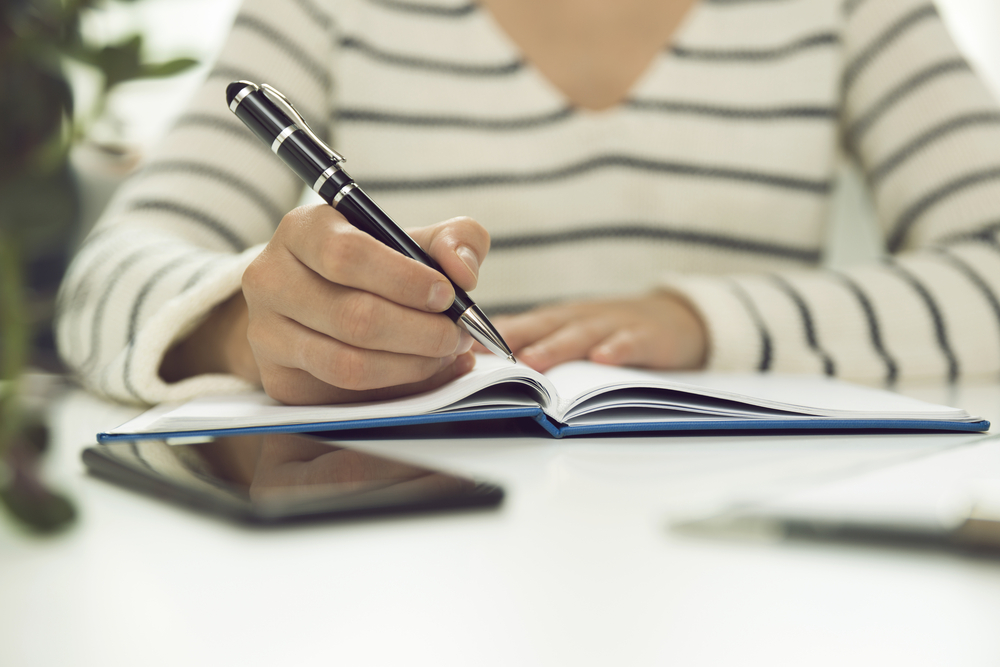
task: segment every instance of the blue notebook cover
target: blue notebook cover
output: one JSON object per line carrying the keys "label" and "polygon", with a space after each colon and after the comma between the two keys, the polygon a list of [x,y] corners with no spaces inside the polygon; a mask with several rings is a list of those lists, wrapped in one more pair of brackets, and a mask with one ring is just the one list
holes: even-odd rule
{"label": "blue notebook cover", "polygon": [[546,433],[554,438],[594,435],[674,433],[713,431],[751,432],[760,431],[793,431],[838,432],[877,430],[927,432],[983,432],[991,428],[987,420],[969,422],[898,419],[832,419],[828,418],[786,419],[748,419],[724,418],[651,422],[568,425],[553,421],[539,406],[484,409],[375,419],[304,423],[175,431],[98,433],[97,438],[100,443],[141,439],[172,439],[198,437],[214,437],[270,433],[313,433],[368,429],[378,429],[504,419],[531,419],[539,425],[539,434]]}
{"label": "blue notebook cover", "polygon": [[276,432],[321,432],[497,420],[527,419],[537,423],[538,432],[557,437],[626,433],[656,433],[706,431],[804,431],[889,430],[978,432],[988,430],[989,423],[955,408],[928,403],[887,391],[842,382],[825,377],[761,374],[665,373],[579,362],[566,363],[542,374],[520,364],[511,365],[491,356],[480,356],[473,371],[429,393],[372,403],[331,406],[282,406],[261,392],[229,397],[203,397],[184,404],[159,406],[117,428],[97,436],[100,442],[141,438],[178,438]]}

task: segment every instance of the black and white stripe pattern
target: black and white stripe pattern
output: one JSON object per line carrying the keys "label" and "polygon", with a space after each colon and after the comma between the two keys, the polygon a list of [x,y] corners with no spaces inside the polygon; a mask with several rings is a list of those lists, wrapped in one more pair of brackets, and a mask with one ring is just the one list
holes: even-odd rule
{"label": "black and white stripe pattern", "polygon": [[[661,286],[681,292],[700,310],[710,333],[712,369],[811,372],[888,382],[919,376],[955,379],[974,372],[1000,373],[1000,112],[949,38],[932,3],[923,0],[703,0],[620,105],[600,113],[577,108],[514,48],[479,4],[461,0],[248,0],[234,22],[231,38],[204,85],[158,151],[120,194],[70,269],[60,300],[59,341],[67,359],[97,391],[128,401],[152,402],[244,387],[232,378],[199,378],[168,386],[156,374],[163,352],[239,286],[239,275],[301,193],[301,184],[227,111],[222,93],[229,80],[248,79],[274,83],[293,99],[309,121],[348,157],[351,172],[403,226],[424,225],[465,213],[488,227],[494,242],[475,297],[488,311],[509,312],[560,300],[635,293]],[[821,268],[826,217],[841,144],[866,173],[892,260],[833,273]]]}

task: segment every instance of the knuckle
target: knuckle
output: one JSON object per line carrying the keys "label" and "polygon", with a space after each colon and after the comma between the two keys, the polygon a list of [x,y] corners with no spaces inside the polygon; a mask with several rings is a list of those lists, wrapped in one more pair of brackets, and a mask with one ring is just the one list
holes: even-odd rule
{"label": "knuckle", "polygon": [[357,239],[353,235],[334,230],[322,236],[320,243],[319,250],[324,265],[334,272],[341,266],[349,262],[358,255],[359,251]]}
{"label": "knuckle", "polygon": [[259,318],[250,318],[247,325],[247,340],[256,348],[264,341],[268,328],[264,326]]}
{"label": "knuckle", "polygon": [[283,244],[288,242],[293,238],[311,234],[310,228],[314,223],[314,217],[313,212],[309,206],[301,206],[293,209],[284,215],[278,225],[275,231],[274,238]]}
{"label": "knuckle", "polygon": [[489,250],[491,243],[491,238],[486,228],[475,220],[469,219],[470,224],[469,229],[469,233],[477,247],[486,252]]}
{"label": "knuckle", "polygon": [[276,230],[275,235],[282,235],[288,233],[292,228],[302,224],[302,219],[303,217],[301,208],[295,208],[283,215]]}
{"label": "knuckle", "polygon": [[266,272],[265,261],[262,255],[251,262],[244,272],[241,279],[241,285],[245,293],[255,293],[260,291],[263,286],[267,284],[265,276]]}
{"label": "knuckle", "polygon": [[294,397],[288,392],[286,383],[278,381],[271,377],[261,377],[262,387],[267,395],[281,403],[290,404],[294,403]]}
{"label": "knuckle", "polygon": [[621,331],[617,334],[615,343],[622,352],[630,356],[637,351],[640,346],[639,338],[634,330],[626,329]]}
{"label": "knuckle", "polygon": [[490,245],[490,237],[488,232],[485,227],[473,218],[466,216],[460,216],[447,221],[446,228],[449,236],[455,239],[463,239],[465,243],[471,243],[476,250],[487,251]]}
{"label": "knuckle", "polygon": [[337,246],[336,257],[342,262],[355,262],[368,256],[372,248],[382,245],[372,237],[346,224],[338,226],[338,231],[331,237]]}
{"label": "knuckle", "polygon": [[263,295],[273,294],[279,291],[286,282],[289,271],[293,267],[290,263],[296,260],[283,248],[269,244],[246,268],[241,277],[241,286],[248,301],[257,300]]}
{"label": "knuckle", "polygon": [[397,295],[393,300],[398,299],[398,303],[422,309],[426,304],[432,283],[435,278],[434,274],[429,271],[424,271],[422,265],[415,270],[393,273],[391,277],[393,294]]}
{"label": "knuckle", "polygon": [[289,381],[287,369],[268,367],[262,369],[261,378],[262,387],[267,395],[276,400],[283,403],[290,404],[295,403],[297,397],[294,389],[295,383]]}
{"label": "knuckle", "polygon": [[[607,336],[609,329],[614,330],[609,325],[599,319],[593,318],[589,318],[578,322],[577,325],[581,334],[589,338],[597,338]],[[567,324],[575,324],[572,320]]]}
{"label": "knuckle", "polygon": [[370,341],[378,334],[381,310],[378,299],[369,293],[358,291],[351,295],[340,310],[339,316],[349,343],[354,344],[363,344]]}
{"label": "knuckle", "polygon": [[359,350],[350,349],[341,352],[331,361],[331,374],[334,385],[344,389],[356,391],[368,388],[367,383],[369,371],[364,354]]}
{"label": "knuckle", "polygon": [[457,325],[451,325],[449,321],[443,326],[438,326],[431,354],[435,357],[444,357],[454,353],[459,344],[460,332]]}

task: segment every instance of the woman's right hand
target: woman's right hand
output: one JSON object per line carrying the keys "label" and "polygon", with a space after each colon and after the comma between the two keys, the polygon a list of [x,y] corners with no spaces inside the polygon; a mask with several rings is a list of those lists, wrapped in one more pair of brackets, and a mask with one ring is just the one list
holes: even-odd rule
{"label": "woman's right hand", "polygon": [[[266,248],[244,273],[241,293],[217,311],[191,339],[206,335],[218,336],[217,359],[223,370],[260,384],[271,397],[289,404],[324,404],[385,399],[432,389],[468,371],[473,365],[471,336],[442,313],[454,300],[453,286],[442,274],[394,250],[352,226],[332,206],[303,206],[286,214]],[[477,284],[479,266],[489,250],[489,236],[483,227],[469,218],[458,218],[408,232],[461,288],[470,292]],[[162,375],[170,381],[172,373],[166,359]]]}

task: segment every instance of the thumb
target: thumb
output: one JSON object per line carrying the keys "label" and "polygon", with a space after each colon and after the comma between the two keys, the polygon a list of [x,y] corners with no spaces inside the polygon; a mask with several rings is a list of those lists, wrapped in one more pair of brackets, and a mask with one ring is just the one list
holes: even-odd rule
{"label": "thumb", "polygon": [[480,267],[490,248],[490,237],[485,228],[477,222],[467,217],[458,217],[434,225],[409,230],[411,235],[440,265],[449,278],[465,291],[472,291],[477,285]]}

